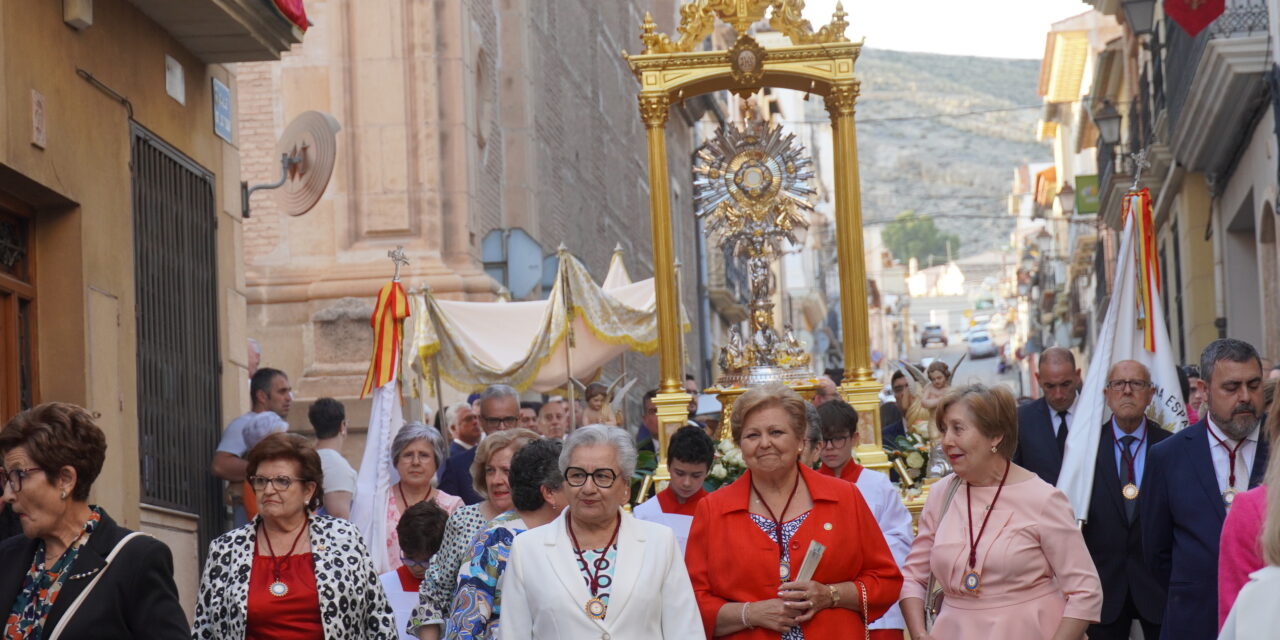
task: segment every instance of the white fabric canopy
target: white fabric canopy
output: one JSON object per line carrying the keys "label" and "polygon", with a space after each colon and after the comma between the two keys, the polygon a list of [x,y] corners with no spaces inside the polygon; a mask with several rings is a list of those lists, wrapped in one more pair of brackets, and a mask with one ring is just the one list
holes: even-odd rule
{"label": "white fabric canopy", "polygon": [[[478,391],[491,384],[507,384],[519,390],[550,391],[566,384],[570,375],[580,379],[589,377],[610,360],[630,349],[649,355],[658,347],[654,279],[631,283],[617,255],[606,279],[608,288],[596,284],[581,263],[567,252],[562,252],[555,284],[547,300],[523,302],[470,302],[438,300],[428,291],[411,296],[414,323],[413,350],[425,375],[429,376],[434,365],[445,382],[462,391]],[[571,326],[574,344],[571,355],[566,353],[566,336]]]}

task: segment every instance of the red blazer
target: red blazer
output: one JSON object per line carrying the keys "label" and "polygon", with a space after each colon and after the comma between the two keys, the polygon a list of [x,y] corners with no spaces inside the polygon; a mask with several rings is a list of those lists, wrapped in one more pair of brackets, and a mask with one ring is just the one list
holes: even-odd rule
{"label": "red blazer", "polygon": [[[710,494],[699,503],[691,528],[686,554],[686,563],[708,638],[714,635],[716,615],[722,606],[731,602],[750,602],[776,598],[779,582],[777,570],[779,557],[776,543],[753,522],[749,515],[750,471],[734,483]],[[802,477],[815,504],[789,545],[793,568],[798,569],[812,539],[827,547],[813,579],[826,585],[859,579],[866,587],[870,618],[874,621],[897,602],[903,579],[879,527],[855,485],[843,480],[826,476],[801,466]],[[836,608],[821,611],[802,627],[806,638],[862,637],[864,627],[860,611]],[[740,640],[778,638],[773,632],[757,628],[725,636]]]}

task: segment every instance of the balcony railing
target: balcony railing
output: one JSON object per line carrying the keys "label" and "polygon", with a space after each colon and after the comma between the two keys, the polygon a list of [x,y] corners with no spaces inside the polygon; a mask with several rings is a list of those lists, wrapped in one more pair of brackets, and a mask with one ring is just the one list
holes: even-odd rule
{"label": "balcony railing", "polygon": [[1249,35],[1266,35],[1268,27],[1268,12],[1265,0],[1227,0],[1224,13],[1193,39],[1181,27],[1171,22],[1166,22],[1167,56],[1164,61],[1165,93],[1171,127],[1176,127],[1190,93],[1201,59],[1210,40]]}

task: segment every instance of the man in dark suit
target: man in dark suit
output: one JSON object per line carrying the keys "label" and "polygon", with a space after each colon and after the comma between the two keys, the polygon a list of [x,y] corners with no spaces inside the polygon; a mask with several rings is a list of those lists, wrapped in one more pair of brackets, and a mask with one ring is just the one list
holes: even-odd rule
{"label": "man in dark suit", "polygon": [[471,449],[479,443],[482,435],[478,417],[472,409],[470,404],[463,402],[451,404],[445,409],[444,422],[446,426],[446,432],[451,438],[448,457],[452,457],[467,450]]}
{"label": "man in dark suit", "polygon": [[1177,433],[1150,450],[1140,506],[1144,557],[1160,584],[1168,589],[1161,639],[1211,639],[1217,636],[1217,570],[1220,536],[1227,509],[1236,494],[1260,484],[1267,464],[1268,444],[1261,436],[1263,371],[1258,353],[1250,344],[1234,339],[1220,339],[1207,346],[1201,356],[1201,385],[1207,392],[1208,413],[1200,422]]}
{"label": "man in dark suit", "polygon": [[[520,418],[519,411],[520,407],[518,394],[514,389],[506,385],[490,385],[481,395],[478,402],[480,412],[479,423],[486,434],[516,428]],[[469,505],[481,502],[484,498],[475,491],[472,485],[471,466],[476,454],[476,447],[472,448],[452,456],[447,460],[438,487],[441,491],[461,497]]]}
{"label": "man in dark suit", "polygon": [[1092,640],[1128,640],[1133,620],[1139,619],[1145,638],[1153,640],[1159,637],[1165,602],[1165,590],[1142,560],[1141,525],[1137,507],[1145,488],[1150,467],[1146,463],[1150,447],[1172,435],[1157,424],[1146,419],[1144,412],[1155,394],[1148,368],[1136,361],[1126,360],[1115,363],[1108,372],[1105,398],[1113,418],[1102,426],[1088,518],[1082,532],[1100,578],[1104,597],[1100,622],[1089,626],[1088,637]]}
{"label": "man in dark suit", "polygon": [[1056,485],[1061,467],[1066,440],[1075,412],[1075,404],[1082,381],[1072,353],[1063,347],[1051,347],[1040,354],[1037,374],[1039,385],[1044,394],[1041,398],[1018,408],[1018,445],[1013,458],[1013,462],[1037,474],[1047,483]]}

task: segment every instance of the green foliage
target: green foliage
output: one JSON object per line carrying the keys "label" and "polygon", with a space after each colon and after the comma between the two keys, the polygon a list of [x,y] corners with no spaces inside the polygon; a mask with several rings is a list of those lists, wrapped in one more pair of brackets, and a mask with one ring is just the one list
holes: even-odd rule
{"label": "green foliage", "polygon": [[918,215],[912,211],[903,211],[892,221],[886,224],[882,232],[882,238],[886,246],[896,259],[905,263],[911,258],[916,258],[921,264],[922,268],[928,265],[930,255],[935,265],[945,262],[949,242],[952,252],[958,251],[960,241],[956,235],[942,232],[936,226],[932,217]]}

